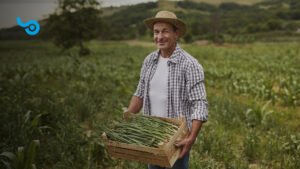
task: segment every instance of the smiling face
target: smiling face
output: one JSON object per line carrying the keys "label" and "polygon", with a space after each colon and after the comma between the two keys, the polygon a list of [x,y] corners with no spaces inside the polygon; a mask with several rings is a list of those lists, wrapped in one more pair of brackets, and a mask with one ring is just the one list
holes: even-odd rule
{"label": "smiling face", "polygon": [[154,36],[154,41],[158,49],[165,51],[166,49],[166,51],[170,50],[175,49],[176,43],[176,41],[178,37],[178,33],[171,24],[163,22],[158,22],[153,25]]}

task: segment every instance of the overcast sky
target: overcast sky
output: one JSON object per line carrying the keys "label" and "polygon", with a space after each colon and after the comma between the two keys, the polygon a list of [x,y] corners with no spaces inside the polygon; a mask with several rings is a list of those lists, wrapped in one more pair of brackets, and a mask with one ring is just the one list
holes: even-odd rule
{"label": "overcast sky", "polygon": [[[16,17],[20,17],[23,22],[26,22],[32,19],[37,20],[39,20],[47,17],[47,15],[53,12],[57,6],[57,0],[0,0],[0,28],[5,28],[10,27],[16,25]],[[140,3],[142,2],[157,1],[155,0],[101,0],[102,4],[101,7],[114,6],[127,5]]]}

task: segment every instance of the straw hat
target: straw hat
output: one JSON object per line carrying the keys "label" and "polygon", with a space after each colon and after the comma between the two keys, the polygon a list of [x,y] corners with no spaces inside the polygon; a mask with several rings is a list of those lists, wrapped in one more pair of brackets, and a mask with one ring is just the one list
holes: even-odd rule
{"label": "straw hat", "polygon": [[144,20],[144,22],[149,29],[153,30],[153,27],[156,22],[166,22],[175,26],[178,30],[177,30],[179,33],[179,37],[182,37],[186,32],[186,26],[184,22],[176,17],[176,16],[173,12],[165,11],[159,11],[156,15],[155,17],[149,18]]}

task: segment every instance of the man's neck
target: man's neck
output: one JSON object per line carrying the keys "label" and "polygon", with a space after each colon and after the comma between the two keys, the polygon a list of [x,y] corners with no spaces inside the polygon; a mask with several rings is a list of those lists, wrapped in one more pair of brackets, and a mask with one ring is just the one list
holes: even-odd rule
{"label": "man's neck", "polygon": [[161,48],[160,52],[161,56],[165,58],[169,58],[172,54],[176,48],[176,43],[175,45],[167,49],[163,50]]}

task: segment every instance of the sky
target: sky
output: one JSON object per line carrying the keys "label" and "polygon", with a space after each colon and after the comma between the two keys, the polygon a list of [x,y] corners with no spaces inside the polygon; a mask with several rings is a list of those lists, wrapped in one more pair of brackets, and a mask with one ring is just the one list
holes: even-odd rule
{"label": "sky", "polygon": [[[22,22],[26,22],[30,20],[38,20],[46,18],[49,14],[53,13],[57,6],[57,0],[0,0],[0,28],[6,28],[17,25],[16,24],[16,17],[20,17],[22,21]],[[144,2],[157,1],[155,0],[101,0],[101,6],[104,7],[113,6],[128,5],[140,3]]]}

